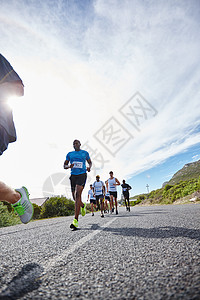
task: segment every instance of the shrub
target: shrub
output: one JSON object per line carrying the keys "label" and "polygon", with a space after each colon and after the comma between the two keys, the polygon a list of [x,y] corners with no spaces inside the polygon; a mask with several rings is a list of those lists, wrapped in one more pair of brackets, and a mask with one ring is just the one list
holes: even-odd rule
{"label": "shrub", "polygon": [[164,190],[165,192],[172,188],[174,186],[172,185],[167,184],[164,188]]}
{"label": "shrub", "polygon": [[74,214],[75,206],[74,201],[73,201],[62,196],[60,197],[53,197],[46,201],[43,206],[40,214],[40,218],[44,218],[62,216],[67,216],[72,215]]}
{"label": "shrub", "polygon": [[33,219],[39,219],[40,218],[40,214],[42,209],[42,207],[37,205],[38,204],[33,203],[34,210]]}
{"label": "shrub", "polygon": [[0,217],[1,215],[0,222],[0,227],[3,227],[15,225],[21,223],[20,219],[13,211],[9,212],[8,210],[8,206],[6,204],[5,206],[3,202],[0,202]]}

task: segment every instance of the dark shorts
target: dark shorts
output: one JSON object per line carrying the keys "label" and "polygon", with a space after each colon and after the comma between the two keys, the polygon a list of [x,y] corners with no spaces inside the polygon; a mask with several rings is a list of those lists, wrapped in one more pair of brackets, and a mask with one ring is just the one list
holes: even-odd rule
{"label": "dark shorts", "polygon": [[117,198],[117,191],[112,191],[114,192],[110,191],[109,192],[111,197],[111,195],[115,198]]}
{"label": "dark shorts", "polygon": [[6,149],[7,149],[9,142],[9,136],[6,131],[1,125],[0,128],[0,154],[1,156]]}
{"label": "dark shorts", "polygon": [[85,174],[75,175],[72,174],[69,179],[70,179],[71,187],[71,191],[74,192],[76,187],[76,185],[83,186],[84,188],[86,181],[87,177],[87,173],[83,173]]}
{"label": "dark shorts", "polygon": [[96,200],[94,199],[90,199],[90,205],[92,203],[96,205]]}
{"label": "dark shorts", "polygon": [[123,195],[125,199],[129,200],[129,193],[125,192],[127,193],[123,193]]}
{"label": "dark shorts", "polygon": [[96,196],[96,201],[98,201],[100,200],[98,199],[103,200],[104,197],[102,193],[101,195],[96,195],[95,198]]}
{"label": "dark shorts", "polygon": [[110,196],[105,196],[105,200],[111,201],[110,200]]}

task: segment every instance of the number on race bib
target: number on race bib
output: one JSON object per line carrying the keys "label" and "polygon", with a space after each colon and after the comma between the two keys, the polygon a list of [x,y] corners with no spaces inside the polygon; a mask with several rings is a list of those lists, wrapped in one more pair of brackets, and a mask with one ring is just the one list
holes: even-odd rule
{"label": "number on race bib", "polygon": [[73,162],[74,166],[74,168],[83,168],[83,163],[81,162]]}

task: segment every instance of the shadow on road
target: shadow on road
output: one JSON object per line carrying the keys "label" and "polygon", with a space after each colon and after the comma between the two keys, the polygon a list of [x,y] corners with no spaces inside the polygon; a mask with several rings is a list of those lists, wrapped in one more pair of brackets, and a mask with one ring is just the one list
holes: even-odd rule
{"label": "shadow on road", "polygon": [[166,226],[166,227],[143,228],[127,228],[129,227],[123,228],[114,228],[108,227],[102,230],[109,232],[111,232],[116,235],[130,236],[134,236],[148,238],[170,238],[185,237],[191,239],[200,240],[200,230],[196,229],[189,229],[181,227]]}
{"label": "shadow on road", "polygon": [[135,228],[123,227],[117,228],[109,227],[103,228],[98,224],[91,224],[91,228],[80,228],[83,230],[97,230],[102,229],[103,231],[112,233],[116,235],[129,236],[133,237],[154,238],[154,239],[159,238],[170,238],[185,237],[190,239],[194,239],[198,241],[200,240],[200,230],[196,229],[191,229],[180,227],[167,226],[163,227],[143,228]]}
{"label": "shadow on road", "polygon": [[7,285],[7,287],[0,295],[0,299],[3,300],[14,299],[12,300],[18,299],[30,292],[38,289],[41,283],[42,282],[38,279],[41,275],[43,271],[43,266],[42,268],[39,264],[33,263],[26,265],[22,267],[21,271],[15,276],[13,278]]}

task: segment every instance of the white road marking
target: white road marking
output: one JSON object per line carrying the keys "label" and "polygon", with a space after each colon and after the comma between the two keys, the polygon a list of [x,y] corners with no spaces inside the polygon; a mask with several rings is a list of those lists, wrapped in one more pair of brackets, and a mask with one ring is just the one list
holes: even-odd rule
{"label": "white road marking", "polygon": [[103,229],[107,227],[116,220],[116,218],[112,218],[110,221],[100,227],[100,229],[95,230],[91,233],[81,239],[80,240],[65,251],[61,254],[63,255],[58,255],[50,259],[46,265],[42,267],[44,267],[44,271],[42,275],[43,276],[57,266],[59,266],[59,262],[62,263],[67,260],[65,259],[78,248],[90,240],[96,235],[100,233]]}

